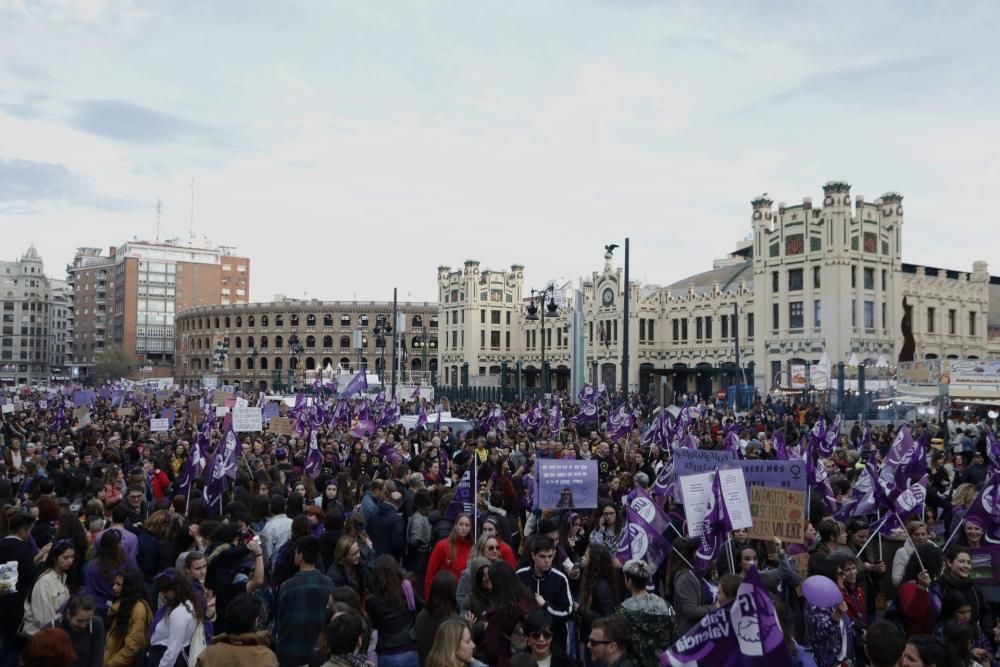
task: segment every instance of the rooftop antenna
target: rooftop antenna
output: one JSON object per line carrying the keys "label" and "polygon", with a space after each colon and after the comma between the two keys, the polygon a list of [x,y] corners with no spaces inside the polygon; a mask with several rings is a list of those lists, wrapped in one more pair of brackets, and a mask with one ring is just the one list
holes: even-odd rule
{"label": "rooftop antenna", "polygon": [[190,186],[190,227],[189,234],[193,241],[194,235],[193,229],[194,223],[194,179],[192,176]]}
{"label": "rooftop antenna", "polygon": [[162,201],[158,198],[156,206],[156,241],[160,241],[160,229],[162,206]]}

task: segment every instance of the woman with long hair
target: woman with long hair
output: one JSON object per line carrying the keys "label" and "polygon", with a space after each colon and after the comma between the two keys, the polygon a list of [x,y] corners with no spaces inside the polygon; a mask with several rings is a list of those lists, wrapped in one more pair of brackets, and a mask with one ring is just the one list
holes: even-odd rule
{"label": "woman with long hair", "polygon": [[951,545],[945,556],[945,565],[943,573],[931,586],[930,593],[938,603],[939,610],[941,601],[951,592],[959,593],[968,604],[971,611],[969,623],[980,630],[988,637],[992,636],[994,631],[992,614],[988,602],[979,587],[970,577],[972,566],[971,556],[968,548],[960,545]]}
{"label": "woman with long hair", "polygon": [[90,544],[86,529],[80,519],[73,512],[63,511],[59,516],[55,538],[57,540],[67,540],[71,542],[78,557],[74,559],[73,567],[70,574],[68,584],[72,587],[77,587],[84,581],[84,574],[85,557],[88,551]]}
{"label": "woman with long hair", "polygon": [[105,636],[104,625],[101,618],[95,614],[95,602],[92,596],[85,594],[78,594],[71,597],[64,606],[61,617],[55,622],[55,627],[60,628],[68,634],[77,656],[75,665],[88,666],[101,664],[104,652]]}
{"label": "woman with long hair", "polygon": [[441,571],[435,575],[430,592],[423,610],[417,615],[416,622],[417,647],[421,663],[425,662],[432,646],[437,629],[443,622],[458,615],[458,607],[456,603],[456,597],[457,583],[453,574],[447,571]]}
{"label": "woman with long hair", "polygon": [[581,561],[582,571],[579,602],[579,638],[585,643],[590,634],[591,625],[594,620],[612,615],[621,599],[619,581],[612,554],[604,545],[591,543],[588,547]]}
{"label": "woman with long hair", "polygon": [[360,599],[364,599],[367,592],[367,585],[365,568],[361,564],[361,551],[356,539],[348,535],[343,535],[337,542],[334,552],[334,561],[326,571],[335,586],[347,586],[353,589]]}
{"label": "woman with long hair", "polygon": [[157,588],[165,603],[157,612],[153,620],[146,661],[147,667],[182,667],[195,664],[198,654],[205,644],[204,632],[205,610],[204,604],[187,577],[176,569],[170,568],[156,577]]}
{"label": "woman with long hair", "polygon": [[476,646],[473,641],[469,623],[463,619],[451,619],[440,625],[434,638],[434,642],[426,662],[426,667],[475,667],[479,663],[473,658]]}
{"label": "woman with long hair", "polygon": [[453,527],[448,537],[438,542],[431,552],[425,577],[425,594],[429,595],[434,575],[440,570],[449,570],[458,580],[468,563],[469,554],[472,545],[471,538],[472,521],[470,516],[463,512],[457,516]]}
{"label": "woman with long hair", "polygon": [[458,581],[457,596],[457,602],[460,606],[473,587],[473,570],[485,561],[490,565],[500,557],[500,547],[499,536],[495,534],[489,535],[484,532],[480,536],[470,550],[468,561],[469,565],[462,573]]}
{"label": "woman with long hair", "polygon": [[522,582],[513,569],[504,561],[498,560],[490,566],[489,573],[493,595],[493,606],[486,614],[486,629],[484,639],[485,651],[492,659],[494,667],[506,667],[512,653],[523,649],[526,645],[522,621],[527,614],[538,608],[534,593]]}
{"label": "woman with long hair", "polygon": [[596,524],[589,537],[589,545],[597,544],[605,546],[613,554],[617,553],[624,529],[622,518],[622,514],[611,501],[604,499],[598,502],[598,508],[595,516]]}
{"label": "woman with long hair", "polygon": [[378,633],[376,651],[380,667],[419,667],[420,663],[416,639],[416,618],[423,606],[423,601],[415,591],[411,582],[402,576],[399,564],[392,556],[384,555],[377,558],[372,572],[370,593],[367,602],[367,610],[373,627]]}
{"label": "woman with long hair", "polygon": [[27,595],[24,605],[24,633],[30,636],[38,632],[46,625],[58,618],[61,606],[70,598],[70,592],[67,581],[75,560],[75,546],[68,540],[57,540],[49,550],[43,565],[41,575],[36,578]]}
{"label": "woman with long hair", "polygon": [[85,590],[94,598],[98,616],[104,621],[106,617],[110,601],[113,597],[113,587],[115,579],[123,571],[126,561],[124,553],[121,547],[121,534],[116,530],[107,530],[99,539],[96,546],[95,557],[86,564],[84,575]]}
{"label": "woman with long hair", "polygon": [[344,511],[344,507],[339,496],[339,487],[336,478],[331,477],[325,482],[323,494],[314,499],[314,503],[320,507],[324,512],[328,512],[332,509],[335,508],[342,512]]}
{"label": "woman with long hair", "polygon": [[114,588],[116,598],[108,614],[109,625],[104,654],[104,667],[135,667],[147,644],[147,632],[153,619],[153,613],[146,599],[143,577],[137,569],[129,568],[116,577]]}
{"label": "woman with long hair", "polygon": [[631,630],[627,651],[637,662],[640,667],[659,667],[659,654],[663,648],[672,644],[675,639],[676,616],[673,607],[661,597],[647,590],[647,583],[653,575],[648,563],[642,560],[629,560],[621,567],[629,597],[622,601],[615,613],[624,619]]}

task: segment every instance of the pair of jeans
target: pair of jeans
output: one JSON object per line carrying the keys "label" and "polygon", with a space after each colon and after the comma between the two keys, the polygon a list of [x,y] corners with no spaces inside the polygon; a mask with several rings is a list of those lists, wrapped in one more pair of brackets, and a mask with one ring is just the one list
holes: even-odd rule
{"label": "pair of jeans", "polygon": [[378,663],[379,667],[420,667],[418,652],[415,650],[409,652],[389,654],[382,654],[378,655]]}

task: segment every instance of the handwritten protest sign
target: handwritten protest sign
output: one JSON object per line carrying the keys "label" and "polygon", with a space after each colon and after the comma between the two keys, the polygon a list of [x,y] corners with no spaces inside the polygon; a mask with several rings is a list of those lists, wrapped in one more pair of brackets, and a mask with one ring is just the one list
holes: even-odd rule
{"label": "handwritten protest sign", "polygon": [[805,543],[805,492],[793,491],[762,486],[751,486],[750,507],[753,523],[748,533],[752,539],[769,539],[777,537],[788,543]]}
{"label": "handwritten protest sign", "polygon": [[191,400],[187,405],[191,420],[193,424],[197,424],[201,420],[202,416],[200,405],[198,400]]}
{"label": "handwritten protest sign", "polygon": [[269,432],[279,435],[290,436],[294,434],[294,428],[292,419],[284,417],[273,417],[269,423]]}
{"label": "handwritten protest sign", "polygon": [[215,405],[226,405],[227,401],[234,399],[234,395],[230,392],[222,391],[215,391],[213,396],[213,400]]}
{"label": "handwritten protest sign", "polygon": [[263,430],[261,408],[255,407],[233,407],[233,428],[234,432],[258,432]]}
{"label": "handwritten protest sign", "polygon": [[735,461],[735,453],[728,451],[705,450],[699,449],[680,448],[673,451],[674,463],[674,472],[677,478],[720,469],[726,467],[730,467]]}
{"label": "handwritten protest sign", "polygon": [[74,409],[72,413],[73,417],[79,420],[83,418],[85,415],[89,414],[89,407],[85,406],[81,406]]}
{"label": "handwritten protest sign", "polygon": [[119,417],[129,417],[133,416],[134,408],[130,407],[124,408],[118,408],[115,414]]}
{"label": "handwritten protest sign", "polygon": [[539,509],[559,508],[596,508],[598,480],[597,460],[545,459],[536,460],[537,472],[536,490]]}
{"label": "handwritten protest sign", "polygon": [[229,407],[221,405],[217,405],[215,409],[215,413],[216,417],[224,417],[229,413],[230,409]]}

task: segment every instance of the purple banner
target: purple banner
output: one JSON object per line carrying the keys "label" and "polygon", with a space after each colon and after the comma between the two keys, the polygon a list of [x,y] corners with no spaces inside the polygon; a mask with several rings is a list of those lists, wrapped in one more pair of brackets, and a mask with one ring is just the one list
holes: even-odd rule
{"label": "purple banner", "polygon": [[280,408],[277,402],[273,401],[266,401],[262,410],[262,421],[267,422],[274,417],[278,417],[280,413]]}
{"label": "purple banner", "polygon": [[540,509],[593,508],[597,508],[598,472],[596,460],[538,459],[536,463],[537,485],[537,505]]}
{"label": "purple banner", "polygon": [[716,470],[727,467],[734,467],[736,460],[736,452],[721,450],[711,450],[684,448],[679,448],[673,451],[674,463],[674,472],[675,478]]}
{"label": "purple banner", "polygon": [[761,461],[742,460],[737,463],[743,470],[749,496],[751,486],[763,486],[780,489],[805,492],[807,488],[807,471],[804,463],[796,460],[771,460]]}

